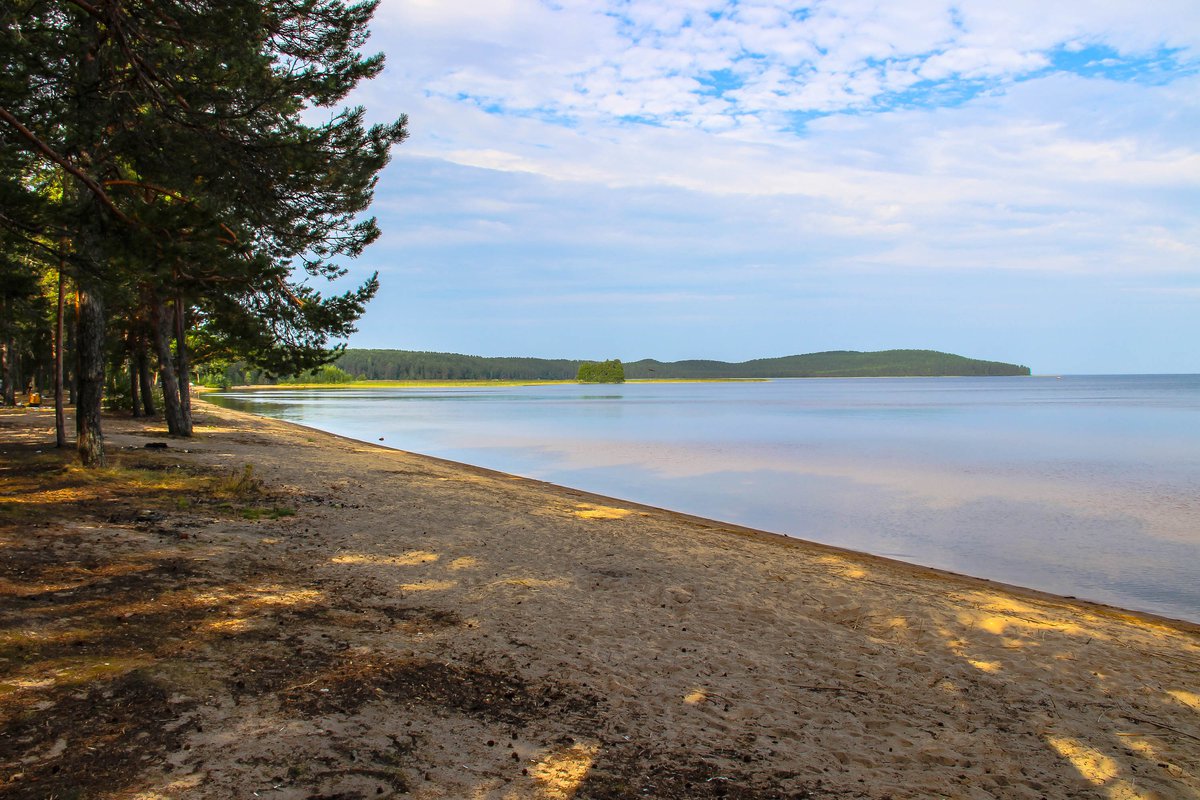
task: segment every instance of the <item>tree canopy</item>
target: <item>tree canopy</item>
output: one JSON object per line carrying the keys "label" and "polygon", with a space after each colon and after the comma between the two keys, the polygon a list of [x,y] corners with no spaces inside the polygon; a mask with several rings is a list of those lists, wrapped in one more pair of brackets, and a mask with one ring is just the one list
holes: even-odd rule
{"label": "tree canopy", "polygon": [[186,390],[192,359],[240,359],[276,375],[311,370],[331,360],[378,287],[376,276],[341,294],[324,295],[307,281],[340,279],[346,272],[343,260],[356,257],[380,234],[374,218],[364,217],[391,147],[406,138],[406,119],[368,127],[363,109],[338,107],[355,85],[380,73],[383,57],[360,53],[378,0],[12,0],[0,13],[0,284],[17,286],[20,276],[60,268],[71,281],[78,301],[74,335],[78,442],[84,463],[104,462],[98,410],[107,367],[144,363],[147,350],[157,359],[170,432],[191,433]]}

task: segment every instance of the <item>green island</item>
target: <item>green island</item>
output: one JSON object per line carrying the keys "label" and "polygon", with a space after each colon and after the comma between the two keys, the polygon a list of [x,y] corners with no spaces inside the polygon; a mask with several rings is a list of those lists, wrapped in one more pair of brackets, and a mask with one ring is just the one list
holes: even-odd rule
{"label": "green island", "polygon": [[581,383],[625,383],[625,374],[623,364],[618,358],[601,362],[585,362],[579,365],[576,380]]}

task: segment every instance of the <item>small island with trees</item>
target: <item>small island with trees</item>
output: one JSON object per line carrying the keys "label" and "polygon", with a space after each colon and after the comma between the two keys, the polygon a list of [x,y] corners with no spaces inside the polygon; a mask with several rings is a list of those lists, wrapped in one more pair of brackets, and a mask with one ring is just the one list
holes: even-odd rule
{"label": "small island with trees", "polygon": [[625,383],[625,375],[622,363],[618,358],[601,362],[584,362],[580,365],[577,373],[576,380],[582,383]]}

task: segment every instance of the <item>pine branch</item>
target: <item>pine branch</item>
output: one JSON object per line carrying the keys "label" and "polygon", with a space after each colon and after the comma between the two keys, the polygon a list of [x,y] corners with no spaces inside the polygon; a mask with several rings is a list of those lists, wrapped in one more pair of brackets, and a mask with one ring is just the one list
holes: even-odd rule
{"label": "pine branch", "polygon": [[35,133],[24,125],[6,109],[0,107],[0,120],[6,122],[34,147],[38,151],[72,175],[87,187],[90,192],[105,205],[113,215],[126,224],[132,224],[132,220],[118,209],[104,190],[95,180],[85,174],[38,137]]}

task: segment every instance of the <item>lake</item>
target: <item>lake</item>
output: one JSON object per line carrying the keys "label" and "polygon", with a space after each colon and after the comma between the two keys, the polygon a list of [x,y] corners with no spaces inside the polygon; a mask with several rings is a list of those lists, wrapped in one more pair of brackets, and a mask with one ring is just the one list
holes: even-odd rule
{"label": "lake", "polygon": [[247,391],[206,395],[220,405],[288,420],[362,440],[477,465],[621,498],[883,556],[1200,622],[1200,375],[1036,378],[797,379],[755,382]]}

